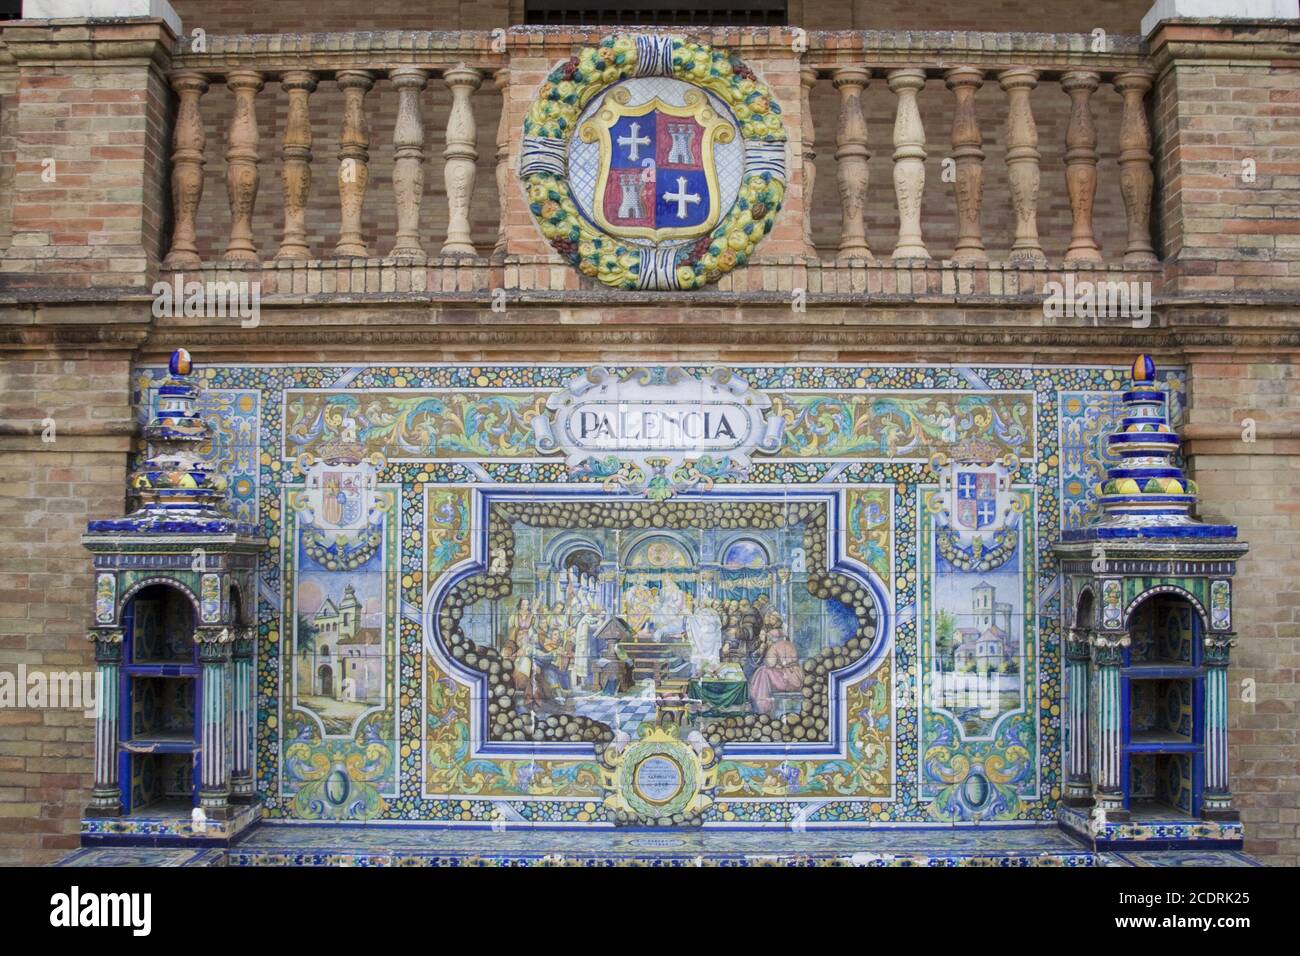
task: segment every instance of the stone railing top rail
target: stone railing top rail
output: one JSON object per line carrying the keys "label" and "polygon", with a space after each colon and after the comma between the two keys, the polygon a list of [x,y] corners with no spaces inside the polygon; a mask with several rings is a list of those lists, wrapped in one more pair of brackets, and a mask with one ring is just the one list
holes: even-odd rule
{"label": "stone railing top rail", "polygon": [[[1199,20],[1162,21],[1152,37],[1153,64],[1147,42],[1137,35],[1107,34],[1103,50],[1092,33],[1051,33],[879,30],[853,31],[805,31],[792,27],[729,27],[692,29],[623,25],[519,26],[493,31],[359,31],[335,33],[206,34],[203,53],[192,49],[193,30],[203,28],[197,21],[187,25],[187,36],[173,42],[172,68],[217,73],[236,67],[274,73],[287,69],[333,69],[421,66],[436,70],[460,63],[493,70],[519,55],[561,59],[575,47],[593,43],[614,32],[679,34],[737,49],[752,59],[791,56],[810,67],[829,70],[849,63],[884,69],[903,66],[937,69],[960,65],[999,67],[1027,65],[1049,72],[1086,68],[1104,73],[1159,66],[1172,55],[1191,58],[1300,59],[1300,26],[1289,20]],[[21,59],[108,59],[151,54],[144,46],[174,39],[162,20],[132,18],[89,20],[19,20],[0,25],[0,67]]]}
{"label": "stone railing top rail", "polygon": [[[399,66],[449,67],[458,63],[489,69],[506,65],[513,57],[530,56],[559,60],[575,47],[592,44],[613,33],[647,32],[681,35],[737,49],[753,59],[793,58],[805,65],[824,70],[848,64],[885,68],[906,65],[939,69],[959,65],[989,66],[1031,65],[1045,70],[1089,68],[1106,73],[1145,67],[1145,46],[1138,36],[1108,35],[1102,40],[1090,34],[1015,33],[948,31],[804,31],[791,28],[725,28],[687,29],[619,27],[519,27],[496,31],[391,31],[293,34],[205,35],[203,52],[193,51],[190,39],[179,40],[173,58],[173,69],[216,72],[235,67],[274,73],[286,69],[385,68]],[[1095,50],[1104,41],[1104,51]]]}

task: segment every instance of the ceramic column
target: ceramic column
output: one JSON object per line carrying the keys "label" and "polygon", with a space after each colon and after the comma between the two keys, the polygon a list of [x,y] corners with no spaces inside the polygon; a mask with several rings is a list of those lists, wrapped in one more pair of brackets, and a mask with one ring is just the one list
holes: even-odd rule
{"label": "ceramic column", "polygon": [[123,649],[123,633],[119,629],[98,630],[90,635],[95,645],[97,690],[96,706],[94,780],[91,802],[86,810],[88,816],[118,816],[123,811],[119,775],[120,678]]}
{"label": "ceramic column", "polygon": [[1092,784],[1088,759],[1089,741],[1089,644],[1088,633],[1085,629],[1073,628],[1064,644],[1069,677],[1068,720],[1070,745],[1067,762],[1064,798],[1067,804],[1073,806],[1092,805]]}
{"label": "ceramic column", "polygon": [[175,220],[171,248],[163,263],[166,268],[196,268],[201,263],[197,248],[196,217],[204,186],[204,152],[206,141],[200,110],[200,98],[209,86],[202,73],[182,72],[172,76],[171,84],[179,99],[174,136],[171,184]]}
{"label": "ceramic column", "polygon": [[870,73],[861,67],[844,67],[834,71],[832,83],[840,93],[840,108],[835,155],[842,216],[841,235],[838,256],[842,259],[872,259],[864,224],[868,181],[868,166],[867,129],[861,103],[862,94],[869,82]]}
{"label": "ceramic column", "polygon": [[233,674],[232,717],[233,733],[231,787],[233,802],[252,802],[254,796],[254,785],[252,769],[255,734],[253,696],[253,646],[251,629],[241,629],[233,645]]}
{"label": "ceramic column", "polygon": [[228,818],[231,787],[230,722],[230,679],[233,641],[220,639],[220,633],[203,630],[195,635],[200,647],[202,682],[200,692],[202,696],[200,742],[200,806],[211,820]]}
{"label": "ceramic column", "polygon": [[1231,647],[1235,644],[1235,633],[1215,633],[1205,638],[1204,647],[1205,678],[1204,683],[1204,721],[1205,725],[1204,790],[1201,811],[1202,816],[1209,819],[1237,819],[1237,813],[1232,809],[1228,769],[1228,685],[1227,672]]}
{"label": "ceramic column", "polygon": [[1125,648],[1130,645],[1130,637],[1125,633],[1093,634],[1091,639],[1092,659],[1095,669],[1097,692],[1097,778],[1094,789],[1096,804],[1112,819],[1119,819],[1126,815],[1122,785],[1122,716],[1123,712],[1121,670]]}

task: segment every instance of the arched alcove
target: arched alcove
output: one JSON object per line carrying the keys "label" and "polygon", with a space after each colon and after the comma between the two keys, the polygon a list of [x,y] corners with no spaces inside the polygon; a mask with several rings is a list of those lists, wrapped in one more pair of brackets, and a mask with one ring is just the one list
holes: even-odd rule
{"label": "arched alcove", "polygon": [[1075,606],[1074,627],[1082,631],[1091,631],[1096,625],[1094,596],[1091,588],[1085,588],[1079,595]]}
{"label": "arched alcove", "polygon": [[159,664],[197,661],[195,644],[193,638],[195,623],[194,607],[188,594],[175,585],[168,583],[150,583],[130,595],[124,604],[122,620],[125,644],[125,660],[131,664]]}
{"label": "arched alcove", "polygon": [[1202,646],[1203,616],[1190,595],[1167,587],[1137,598],[1129,615],[1129,642],[1123,674],[1124,788],[1134,819],[1190,818],[1199,814],[1203,782],[1204,739]]}
{"label": "arched alcove", "polygon": [[123,808],[128,813],[188,814],[197,799],[199,781],[194,756],[199,744],[202,691],[198,647],[194,639],[196,616],[191,596],[177,585],[154,581],[128,596],[123,608],[123,661],[120,692],[119,763]]}

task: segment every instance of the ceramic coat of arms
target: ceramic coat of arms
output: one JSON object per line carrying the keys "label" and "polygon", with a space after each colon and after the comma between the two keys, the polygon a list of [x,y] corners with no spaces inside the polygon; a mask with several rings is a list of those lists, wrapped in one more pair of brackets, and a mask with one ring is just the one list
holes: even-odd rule
{"label": "ceramic coat of arms", "polygon": [[587,48],[551,72],[526,115],[520,169],[532,213],[549,243],[585,275],[619,289],[666,290],[698,288],[745,264],[773,224],[782,202],[786,180],[786,134],[778,106],[767,87],[731,52],[670,36],[615,36]]}

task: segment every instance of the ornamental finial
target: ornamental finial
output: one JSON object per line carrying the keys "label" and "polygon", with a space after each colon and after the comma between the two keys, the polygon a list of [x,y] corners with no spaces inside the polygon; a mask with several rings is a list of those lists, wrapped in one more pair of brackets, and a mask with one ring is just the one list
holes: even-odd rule
{"label": "ornamental finial", "polygon": [[192,370],[192,361],[190,353],[185,348],[178,348],[172,354],[169,360],[169,372],[174,377],[181,377],[188,376]]}
{"label": "ornamental finial", "polygon": [[1130,386],[1122,395],[1123,413],[1115,429],[1107,438],[1107,448],[1115,463],[1108,466],[1106,477],[1098,489],[1107,522],[1143,525],[1164,525],[1189,521],[1189,513],[1196,500],[1196,485],[1186,477],[1177,459],[1181,442],[1169,423],[1167,387],[1156,380],[1156,368],[1149,354],[1139,354],[1132,364]]}
{"label": "ornamental finial", "polygon": [[180,347],[170,355],[167,377],[157,385],[153,413],[141,432],[148,444],[147,457],[132,471],[129,481],[131,494],[139,500],[139,509],[124,518],[90,522],[90,531],[166,533],[227,533],[235,525],[224,513],[226,481],[209,463],[205,446],[211,437],[211,429],[197,411],[201,389],[190,377],[194,369],[189,351]]}

